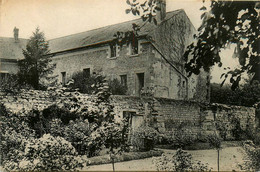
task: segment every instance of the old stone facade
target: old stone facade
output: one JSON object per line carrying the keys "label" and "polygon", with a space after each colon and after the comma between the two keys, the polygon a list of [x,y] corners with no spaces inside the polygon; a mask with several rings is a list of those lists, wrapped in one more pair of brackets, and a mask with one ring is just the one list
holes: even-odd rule
{"label": "old stone facade", "polygon": [[[128,90],[127,94],[133,96],[139,96],[142,94],[150,95],[156,97],[169,98],[181,100],[195,100],[201,102],[209,101],[209,73],[201,71],[201,75],[193,75],[188,78],[184,68],[185,63],[183,56],[186,46],[193,41],[193,35],[196,31],[183,9],[165,13],[165,8],[162,9],[157,16],[158,24],[143,22],[142,19],[138,19],[126,22],[108,26],[76,34],[49,40],[50,52],[53,61],[56,65],[53,75],[58,77],[58,82],[64,85],[71,79],[73,74],[84,71],[90,74],[103,74],[108,80],[117,79],[123,84],[126,85]],[[23,59],[22,49],[24,49],[28,40],[18,38],[18,34],[13,38],[2,38],[3,50],[0,55],[0,69],[3,76],[7,73],[17,73],[18,69],[17,60]],[[120,46],[116,44],[114,34],[118,32],[125,32],[131,30],[133,22],[141,28],[138,34],[138,41]]]}
{"label": "old stone facade", "polygon": [[[195,29],[183,10],[177,10],[165,14],[165,18],[156,25],[152,23],[145,23],[140,19],[101,28],[77,34],[59,38],[49,41],[51,52],[56,68],[53,75],[57,75],[60,83],[64,84],[77,72],[87,71],[89,74],[98,73],[103,75],[110,79],[117,79],[127,86],[128,90],[128,95],[139,96],[143,92],[158,97],[178,99],[191,99],[199,101],[207,101],[209,96],[208,86],[206,85],[209,81],[207,78],[209,74],[204,72],[201,75],[188,78],[184,68],[184,61],[182,56],[185,51],[186,46],[193,40],[192,36],[195,32]],[[134,43],[126,44],[121,47],[113,43],[114,38],[113,36],[117,31],[124,32],[132,29],[132,22],[142,27],[139,34],[138,41],[135,45],[138,51],[134,52],[133,47]]]}

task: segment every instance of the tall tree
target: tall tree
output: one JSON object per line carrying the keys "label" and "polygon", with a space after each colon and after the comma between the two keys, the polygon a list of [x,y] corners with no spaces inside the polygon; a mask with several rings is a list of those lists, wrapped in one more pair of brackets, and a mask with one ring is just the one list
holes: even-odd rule
{"label": "tall tree", "polygon": [[[201,10],[205,11],[201,17],[203,21],[201,26],[198,29],[198,33],[195,37],[197,41],[188,46],[188,51],[184,54],[187,60],[189,55],[193,57],[190,59],[186,65],[187,72],[198,74],[201,68],[207,71],[209,71],[212,66],[216,64],[221,67],[222,65],[221,59],[219,55],[220,51],[232,44],[236,45],[233,57],[238,58],[240,66],[234,70],[229,69],[221,76],[224,77],[222,84],[226,81],[229,75],[233,90],[238,86],[241,76],[245,72],[253,76],[252,79],[260,81],[260,40],[259,32],[260,30],[260,14],[259,16],[260,4],[256,1],[232,1],[212,0],[209,11],[204,5]],[[227,59],[232,57],[223,57]]]}
{"label": "tall tree", "polygon": [[18,73],[19,83],[23,84],[27,84],[31,86],[35,89],[39,89],[43,86],[46,86],[46,83],[55,82],[55,77],[49,75],[53,73],[53,69],[55,68],[55,64],[52,64],[51,61],[52,61],[50,56],[48,56],[49,51],[49,47],[48,42],[45,41],[45,37],[43,32],[41,32],[39,28],[36,28],[36,30],[30,38],[26,46],[26,47],[25,51],[23,48],[23,54],[25,58],[25,59],[18,61],[19,71]]}
{"label": "tall tree", "polygon": [[[205,11],[201,16],[202,24],[198,29],[198,34],[194,35],[195,41],[189,45],[184,56],[187,62],[185,66],[187,72],[191,75],[192,73],[199,74],[202,67],[206,71],[216,64],[221,67],[222,65],[221,59],[219,54],[221,50],[225,49],[231,44],[235,44],[236,48],[233,56],[239,59],[240,66],[234,70],[227,68],[227,72],[222,75],[223,79],[223,84],[230,75],[230,82],[232,85],[232,89],[237,88],[242,74],[247,73],[253,76],[251,80],[256,80],[260,81],[260,47],[259,49],[260,42],[259,38],[260,26],[260,19],[259,14],[260,6],[260,2],[256,1],[234,1],[212,0],[209,11],[204,5],[200,10]],[[153,21],[152,19],[155,14],[156,10],[161,10],[156,7],[157,2],[162,0],[146,0],[142,3],[138,1],[134,0],[133,1],[127,0],[127,4],[132,8],[126,10],[127,13],[131,11],[135,15],[140,15],[144,20]],[[228,59],[232,57],[224,57]]]}

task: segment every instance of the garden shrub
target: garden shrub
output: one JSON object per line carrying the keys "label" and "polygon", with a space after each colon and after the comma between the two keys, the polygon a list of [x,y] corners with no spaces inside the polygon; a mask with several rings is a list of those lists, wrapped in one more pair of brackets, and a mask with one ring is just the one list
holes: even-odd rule
{"label": "garden shrub", "polygon": [[30,139],[36,138],[35,137],[35,132],[29,126],[25,116],[21,113],[22,114],[16,114],[9,111],[6,108],[3,104],[0,104],[0,119],[1,123],[0,127],[1,133],[0,131],[1,157],[1,164],[5,161],[9,159],[13,159],[15,161],[21,157],[21,152],[23,152],[26,143],[30,141]]}
{"label": "garden shrub", "polygon": [[50,126],[51,124],[50,130],[50,134],[54,136],[59,136],[64,138],[72,144],[77,151],[79,155],[88,155],[89,151],[88,147],[88,143],[87,140],[89,139],[90,135],[90,130],[88,121],[80,119],[72,120],[66,125],[62,124],[62,123],[61,119],[57,118],[52,120]]}
{"label": "garden shrub", "polygon": [[254,144],[252,141],[248,140],[243,143],[243,148],[245,151],[244,158],[244,162],[245,163],[241,164],[241,170],[258,171],[260,170],[260,147],[255,145]]}
{"label": "garden shrub", "polygon": [[[120,150],[120,146],[124,145],[122,134],[122,125],[115,122],[115,114],[109,100],[110,92],[107,83],[98,86],[97,91],[91,100],[87,104],[80,93],[65,93],[63,89],[54,90],[52,96],[55,96],[55,100],[60,100],[58,104],[50,106],[42,110],[36,106],[32,109],[25,109],[18,114],[14,114],[6,110],[4,106],[0,104],[1,130],[6,132],[1,132],[1,165],[7,170],[56,170],[72,170],[81,166],[82,162],[77,155],[86,155],[89,157],[99,155],[100,150],[105,147],[109,150],[111,154],[115,154],[115,150]],[[64,98],[69,95],[73,97]],[[56,149],[54,152],[48,150]],[[58,159],[57,161],[53,159]]]}
{"label": "garden shrub", "polygon": [[197,137],[193,136],[190,130],[186,129],[182,129],[174,132],[168,132],[160,135],[160,143],[163,144],[167,144],[172,146],[170,147],[175,149],[178,148],[184,148],[192,145],[198,141]]}
{"label": "garden shrub", "polygon": [[112,95],[126,95],[127,91],[127,87],[121,84],[119,80],[117,79],[112,79],[114,80],[109,80],[108,83],[109,87],[109,91],[110,91]]}
{"label": "garden shrub", "polygon": [[68,86],[72,89],[78,89],[80,93],[93,94],[97,92],[98,92],[99,87],[106,81],[104,76],[96,74],[86,76],[84,73],[85,72],[78,72],[72,75],[73,82]]}
{"label": "garden shrub", "polygon": [[155,144],[158,140],[159,135],[158,131],[153,128],[148,126],[144,126],[142,125],[135,130],[137,131],[134,131],[131,139],[132,139],[132,144],[137,150],[146,151],[153,149]]}
{"label": "garden shrub", "polygon": [[85,162],[79,157],[77,157],[77,152],[70,142],[66,141],[63,137],[54,137],[49,134],[45,134],[39,139],[32,140],[26,144],[24,152],[23,159],[20,159],[18,162],[10,161],[5,162],[4,167],[6,170],[11,171],[58,171],[73,170],[83,167]]}
{"label": "garden shrub", "polygon": [[160,157],[156,158],[153,159],[153,162],[156,166],[158,171],[208,171],[210,170],[207,165],[204,164],[199,161],[196,161],[192,160],[192,155],[187,152],[186,152],[181,149],[177,149],[176,153],[172,156],[172,158],[169,157],[164,154]]}

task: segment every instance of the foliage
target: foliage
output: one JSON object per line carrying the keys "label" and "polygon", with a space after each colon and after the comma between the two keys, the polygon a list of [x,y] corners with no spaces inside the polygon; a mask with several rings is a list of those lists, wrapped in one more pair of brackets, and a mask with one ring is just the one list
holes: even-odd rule
{"label": "foliage", "polygon": [[0,103],[0,119],[1,123],[0,127],[1,131],[0,135],[1,145],[1,164],[5,162],[6,160],[13,159],[15,161],[21,157],[21,153],[22,153],[25,147],[25,144],[35,137],[35,132],[29,127],[28,122],[25,118],[26,117],[19,115],[21,114],[15,114],[6,109],[4,105]]}
{"label": "foliage", "polygon": [[5,169],[13,171],[14,170],[25,171],[30,170],[37,171],[42,170],[46,171],[69,170],[73,170],[79,167],[83,167],[83,161],[78,157],[75,148],[71,145],[72,144],[61,137],[54,137],[49,134],[45,134],[41,138],[33,140],[27,143],[24,152],[23,159],[20,159],[18,162],[8,161],[5,164]]}
{"label": "foliage", "polygon": [[26,47],[25,51],[23,48],[23,54],[25,58],[25,59],[18,61],[19,70],[18,74],[19,84],[24,85],[24,84],[28,84],[32,86],[33,88],[38,89],[43,88],[49,85],[50,84],[54,84],[56,81],[54,76],[50,76],[53,72],[55,65],[51,63],[51,57],[47,54],[50,52],[48,42],[45,41],[44,33],[40,32],[39,28],[36,28],[36,30],[30,38],[26,46]]}
{"label": "foliage", "polygon": [[230,70],[222,75],[224,78],[222,85],[230,74],[230,82],[233,90],[238,86],[242,73],[246,72],[253,75],[253,80],[260,80],[259,71],[259,57],[260,53],[259,48],[259,13],[258,13],[260,5],[258,1],[231,1],[213,0],[211,3],[210,10],[207,11],[206,7],[204,6],[200,9],[204,12],[201,17],[203,21],[202,24],[198,29],[198,34],[194,36],[196,38],[196,42],[190,44],[184,56],[188,60],[190,55],[192,57],[185,66],[187,71],[190,73],[199,74],[202,67],[205,71],[209,71],[211,66],[217,64],[220,68],[222,65],[221,59],[219,53],[231,44],[235,44],[236,46],[235,51],[233,56],[239,59],[240,66],[234,70]]}
{"label": "foliage", "polygon": [[245,151],[245,160],[241,167],[241,170],[258,171],[260,170],[260,148],[254,145],[252,141],[247,141],[243,143],[243,148]]}
{"label": "foliage", "polygon": [[96,94],[99,90],[99,88],[103,86],[106,83],[108,83],[109,90],[108,90],[111,94],[116,95],[125,95],[127,91],[127,87],[124,86],[116,79],[106,81],[106,77],[98,74],[95,74],[87,76],[83,73],[85,72],[78,72],[74,74],[73,74],[72,78],[73,80],[72,85],[71,83],[68,87],[74,90],[77,90],[82,93],[91,94]]}
{"label": "foliage", "polygon": [[145,21],[154,22],[155,25],[157,25],[157,21],[155,17],[154,16],[156,13],[156,11],[160,11],[161,10],[157,5],[157,1],[160,1],[158,0],[146,0],[142,3],[138,2],[135,0],[132,1],[134,2],[130,2],[130,0],[126,0],[127,4],[132,8],[126,10],[127,15],[128,13],[132,12],[133,15],[137,15],[141,16],[142,20]]}
{"label": "foliage", "polygon": [[253,140],[255,137],[256,132],[254,126],[250,124],[249,123],[249,117],[247,120],[247,124],[245,128],[242,128],[241,124],[240,123],[240,119],[235,116],[232,116],[230,120],[232,125],[233,125],[232,129],[231,130],[232,136],[237,140],[244,140],[248,139]]}
{"label": "foliage", "polygon": [[138,150],[150,150],[154,148],[154,144],[158,141],[159,133],[154,128],[147,126],[143,126],[143,125],[139,127],[133,132],[132,139],[132,143],[134,147]]}
{"label": "foliage", "polygon": [[219,134],[220,136],[223,140],[227,140],[228,128],[228,124],[226,123],[221,122],[223,121],[216,121],[215,125],[217,130],[218,132],[219,130]]}
{"label": "foliage", "polygon": [[[80,155],[88,155],[91,151],[88,147],[88,142],[90,135],[90,129],[88,121],[86,120],[83,121],[82,119],[70,120],[70,122],[66,125],[62,124],[62,123],[61,119],[57,118],[51,121],[50,128],[50,134],[54,136],[60,136],[62,137],[71,143],[78,153]],[[91,150],[94,151],[96,150]]]}
{"label": "foliage", "polygon": [[191,133],[189,131],[183,130],[182,131],[184,132],[179,131],[173,132],[169,132],[162,134],[160,134],[160,143],[163,144],[167,144],[171,146],[171,148],[185,148],[192,145],[198,141],[197,138],[193,137]]}
{"label": "foliage", "polygon": [[72,75],[73,83],[69,87],[73,89],[77,89],[80,91],[78,92],[89,94],[94,94],[98,92],[98,88],[104,84],[105,82],[106,81],[104,76],[96,74],[91,75],[87,76],[83,73],[85,72],[78,72]]}
{"label": "foliage", "polygon": [[121,84],[118,79],[112,79],[114,80],[109,80],[108,83],[109,87],[109,91],[110,91],[112,95],[126,95],[127,91],[127,87]]}
{"label": "foliage", "polygon": [[251,107],[255,104],[260,100],[260,85],[259,81],[254,81],[250,84],[251,83],[247,83],[245,84],[233,91],[229,88],[231,87],[227,85],[225,85],[221,87],[220,84],[214,84],[216,83],[211,84],[211,95],[210,99],[212,103],[219,103],[226,104],[243,106],[247,106]]}
{"label": "foliage", "polygon": [[177,149],[176,153],[174,154],[172,158],[170,158],[164,154],[161,157],[153,159],[158,171],[208,171],[210,170],[207,165],[202,164],[200,161],[193,161],[192,158],[191,154],[182,150],[183,149]]}
{"label": "foliage", "polygon": [[[188,62],[185,65],[186,71],[191,75],[192,73],[199,74],[202,67],[206,71],[216,64],[221,67],[222,65],[221,59],[219,53],[231,44],[235,44],[236,48],[233,56],[239,59],[240,66],[234,70],[227,68],[227,72],[223,74],[224,77],[223,84],[230,75],[231,77],[230,81],[233,90],[238,87],[238,85],[241,79],[241,75],[246,72],[253,75],[253,80],[260,80],[259,69],[260,66],[259,61],[259,56],[260,52],[258,47],[259,45],[259,13],[260,3],[256,1],[234,1],[212,0],[209,11],[204,5],[200,10],[204,11],[201,17],[202,23],[198,30],[198,34],[194,35],[195,41],[188,46],[183,58]],[[131,2],[127,0],[127,4],[130,5],[131,9],[127,9],[126,13],[132,12],[135,15],[139,15],[145,21],[157,23],[154,17],[156,10],[160,10],[157,5],[160,0],[146,0],[142,3],[138,1],[134,0]]]}
{"label": "foliage", "polygon": [[214,148],[218,150],[221,149],[221,145],[222,139],[216,134],[212,134],[214,135],[209,135],[208,137],[208,141],[210,145]]}
{"label": "foliage", "polygon": [[187,147],[188,146],[190,146],[198,141],[197,136],[193,134],[191,129],[189,128],[190,122],[184,122],[178,121],[174,123],[175,122],[171,121],[168,120],[169,123],[171,123],[170,125],[174,126],[174,131],[166,132],[162,134],[160,134],[160,139],[162,144],[166,144],[164,143],[171,145],[172,148],[181,148],[183,149]]}
{"label": "foliage", "polygon": [[[39,167],[28,157],[32,154],[24,154],[26,146],[31,141],[31,147],[39,146],[43,144],[46,144],[39,140],[46,135],[53,135],[55,139],[62,140],[66,140],[75,151],[77,155],[69,155],[63,156],[68,159],[61,159],[62,163],[66,160],[72,161],[71,166],[63,167],[61,168],[69,168],[73,169],[76,164],[80,165],[80,162],[75,162],[79,160],[77,156],[78,154],[82,155],[93,156],[98,155],[100,150],[105,146],[111,150],[111,152],[121,146],[122,132],[122,125],[118,123],[114,120],[115,113],[113,111],[113,106],[110,105],[109,99],[110,93],[106,84],[104,84],[97,89],[97,93],[90,98],[77,92],[64,92],[67,90],[65,89],[50,90],[46,92],[31,90],[29,94],[47,94],[52,96],[48,97],[58,102],[54,105],[44,106],[47,108],[43,108],[40,106],[34,106],[33,109],[26,107],[17,114],[10,112],[2,105],[0,110],[1,114],[1,131],[6,131],[1,134],[1,148],[3,148],[2,155],[3,164],[6,169],[19,170],[30,170],[38,168],[42,170],[53,167],[48,167],[48,162]],[[20,162],[28,163],[25,167],[20,167]],[[34,156],[40,156],[41,151],[36,151]],[[54,163],[53,168],[57,168]],[[42,97],[42,95],[37,96]]]}

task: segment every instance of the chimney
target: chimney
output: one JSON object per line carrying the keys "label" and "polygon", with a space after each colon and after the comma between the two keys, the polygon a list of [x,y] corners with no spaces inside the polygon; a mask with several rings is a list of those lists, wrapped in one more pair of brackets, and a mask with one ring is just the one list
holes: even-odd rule
{"label": "chimney", "polygon": [[19,29],[15,27],[13,31],[14,35],[15,42],[18,42],[19,34]]}
{"label": "chimney", "polygon": [[157,10],[156,13],[156,19],[158,24],[160,23],[165,19],[166,15],[166,0],[157,0],[157,7],[161,8],[159,9],[161,10]]}

